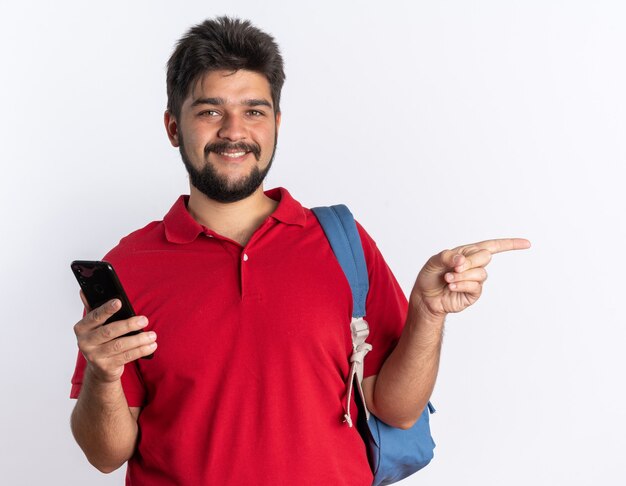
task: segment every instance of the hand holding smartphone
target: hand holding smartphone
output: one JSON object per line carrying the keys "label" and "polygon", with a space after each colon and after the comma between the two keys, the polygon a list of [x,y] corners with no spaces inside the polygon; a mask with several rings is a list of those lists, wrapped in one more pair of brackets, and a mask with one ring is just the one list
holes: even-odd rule
{"label": "hand holding smartphone", "polygon": [[[110,263],[103,261],[88,261],[78,260],[71,263],[71,268],[81,288],[90,307],[94,309],[113,299],[119,299],[122,305],[118,311],[105,321],[104,325],[113,322],[126,319],[135,316],[135,313],[117,275]],[[144,331],[136,330],[123,335],[130,336]],[[147,356],[143,356],[144,359],[149,359],[153,357],[153,353]]]}

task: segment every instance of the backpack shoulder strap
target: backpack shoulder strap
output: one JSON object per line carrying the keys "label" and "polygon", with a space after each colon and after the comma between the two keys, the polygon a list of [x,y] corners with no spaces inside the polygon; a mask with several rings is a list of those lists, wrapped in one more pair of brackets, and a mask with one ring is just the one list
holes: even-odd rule
{"label": "backpack shoulder strap", "polygon": [[369,419],[369,412],[366,405],[361,384],[363,379],[363,364],[365,356],[373,347],[365,341],[369,334],[369,327],[364,318],[366,314],[366,300],[369,287],[369,283],[366,263],[359,233],[353,215],[345,205],[335,205],[328,207],[317,207],[312,209],[319,221],[339,263],[351,287],[353,302],[352,320],[350,325],[352,338],[353,352],[350,358],[351,365],[346,384],[347,388],[344,418],[351,428],[353,424],[350,412],[350,406],[355,380],[367,418]]}
{"label": "backpack shoulder strap", "polygon": [[336,205],[328,207],[317,207],[312,209],[319,221],[344,272],[352,290],[353,302],[353,317],[362,318],[366,313],[365,304],[369,286],[367,268],[360,238],[353,215],[345,205]]}

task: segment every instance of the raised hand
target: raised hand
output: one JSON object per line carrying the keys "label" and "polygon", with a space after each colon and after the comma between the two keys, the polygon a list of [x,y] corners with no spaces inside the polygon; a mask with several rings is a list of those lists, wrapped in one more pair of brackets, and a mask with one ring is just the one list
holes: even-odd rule
{"label": "raised hand", "polygon": [[112,382],[118,380],[122,375],[125,364],[152,353],[156,348],[156,334],[152,332],[143,332],[129,336],[123,336],[129,332],[142,329],[149,323],[145,316],[137,316],[104,325],[104,322],[120,309],[121,304],[118,299],[112,300],[93,310],[89,307],[81,290],[81,297],[88,313],[74,326],[79,348],[85,358],[93,376],[101,382]]}
{"label": "raised hand", "polygon": [[419,273],[411,295],[411,302],[434,318],[443,318],[446,314],[460,312],[477,301],[482,292],[483,284],[487,278],[486,266],[490,263],[492,255],[506,251],[526,249],[530,247],[530,243],[527,239],[514,238],[488,240],[443,251],[431,257]]}

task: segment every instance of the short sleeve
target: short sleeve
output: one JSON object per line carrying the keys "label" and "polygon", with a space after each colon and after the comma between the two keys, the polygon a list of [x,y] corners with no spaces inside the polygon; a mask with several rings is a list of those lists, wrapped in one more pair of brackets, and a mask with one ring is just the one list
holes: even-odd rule
{"label": "short sleeve", "polygon": [[364,377],[377,374],[386,359],[396,346],[405,324],[408,306],[407,300],[398,282],[386,263],[374,241],[357,222],[357,227],[360,235],[368,269],[369,285],[369,290],[366,302],[366,319],[369,325],[370,333],[367,341],[372,345],[372,349],[368,354],[364,362]]}

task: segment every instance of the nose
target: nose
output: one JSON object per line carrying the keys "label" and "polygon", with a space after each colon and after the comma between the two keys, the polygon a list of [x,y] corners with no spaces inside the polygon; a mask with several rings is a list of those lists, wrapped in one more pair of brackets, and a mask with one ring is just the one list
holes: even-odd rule
{"label": "nose", "polygon": [[242,140],[246,138],[246,132],[243,120],[239,117],[235,115],[229,114],[224,117],[220,128],[218,131],[218,136],[223,139],[231,141],[238,141]]}

